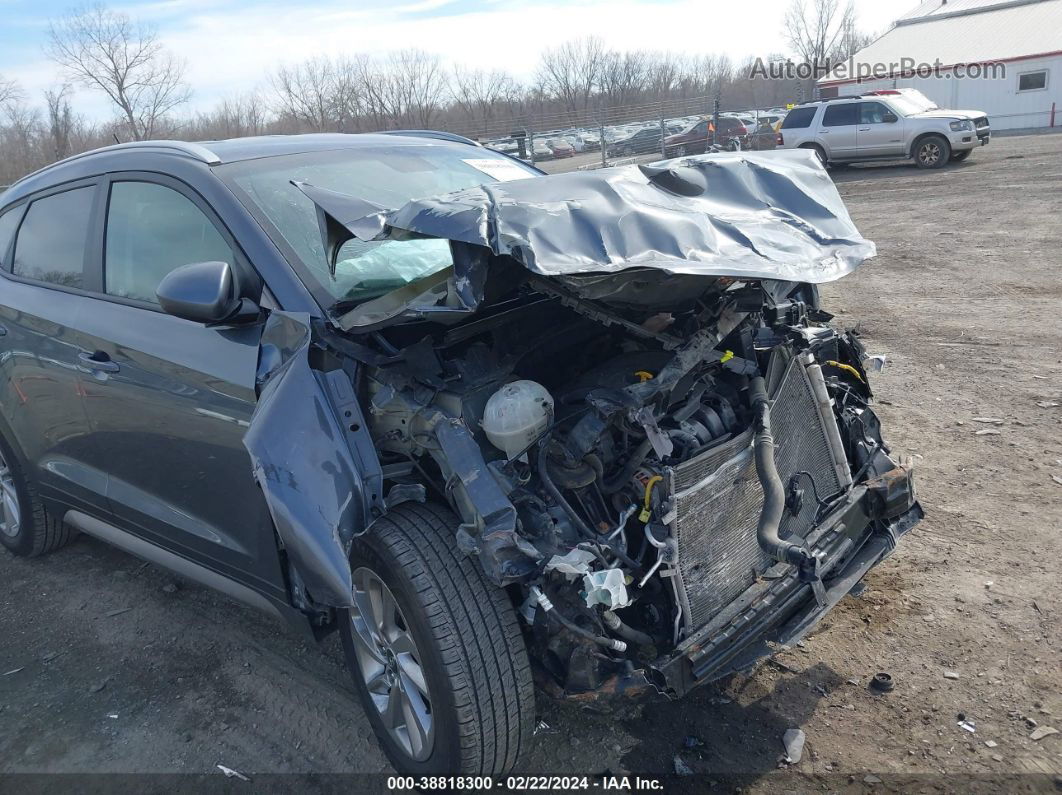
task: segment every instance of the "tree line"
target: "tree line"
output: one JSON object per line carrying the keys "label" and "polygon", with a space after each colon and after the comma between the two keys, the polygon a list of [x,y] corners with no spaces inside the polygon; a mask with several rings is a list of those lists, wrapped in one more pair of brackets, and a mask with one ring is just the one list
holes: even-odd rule
{"label": "tree line", "polygon": [[[524,81],[502,69],[475,69],[448,63],[438,55],[411,48],[374,57],[363,54],[321,56],[275,68],[261,87],[224,98],[208,110],[192,113],[185,110],[193,92],[185,79],[186,64],[165,49],[155,29],[99,3],[52,20],[45,50],[64,78],[34,101],[16,81],[0,76],[0,186],[62,157],[118,141],[176,138],[206,140],[252,135],[312,132],[355,132],[407,128],[438,128],[483,139],[504,136],[516,130],[542,131],[572,126],[602,125],[711,112],[718,101],[723,110],[773,106],[811,97],[812,83],[751,77],[751,62],[735,63],[725,56],[612,50],[598,37],[583,37],[543,50],[534,77]],[[793,0],[783,23],[782,37],[792,53],[805,60],[843,60],[869,41],[856,27],[852,7],[837,0]],[[107,122],[93,122],[76,112],[71,99],[76,89],[89,89],[105,96],[114,113]]]}

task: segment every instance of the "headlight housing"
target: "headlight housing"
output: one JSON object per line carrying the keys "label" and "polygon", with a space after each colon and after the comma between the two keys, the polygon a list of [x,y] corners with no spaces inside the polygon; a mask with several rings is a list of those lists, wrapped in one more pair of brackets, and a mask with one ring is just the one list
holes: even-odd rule
{"label": "headlight housing", "polygon": [[957,132],[959,131],[972,130],[973,126],[972,122],[968,120],[963,120],[959,121],[954,121],[950,122],[950,129]]}

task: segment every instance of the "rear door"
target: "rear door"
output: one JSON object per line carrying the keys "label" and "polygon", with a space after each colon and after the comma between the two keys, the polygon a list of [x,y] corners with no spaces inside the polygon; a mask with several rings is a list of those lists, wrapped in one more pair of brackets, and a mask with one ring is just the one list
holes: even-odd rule
{"label": "rear door", "polygon": [[106,511],[106,476],[91,451],[91,434],[83,402],[83,375],[93,348],[79,326],[94,302],[89,293],[95,287],[91,253],[96,237],[94,230],[98,209],[96,180],[69,183],[35,195],[4,212],[0,219],[0,260],[3,272],[0,282],[0,411],[7,429],[24,452],[42,495],[97,514]]}
{"label": "rear door", "polygon": [[198,195],[183,183],[157,175],[118,173],[101,186],[104,223],[101,296],[82,324],[104,369],[86,386],[85,404],[91,423],[97,467],[107,470],[109,505],[124,527],[149,540],[263,591],[280,584],[275,539],[264,499],[254,481],[248,455],[242,441],[256,403],[255,381],[261,325],[214,329],[161,312],[154,292],[164,275],[183,264],[204,261],[227,261],[244,282],[257,278],[220,220]]}
{"label": "rear door", "polygon": [[866,101],[859,103],[860,116],[857,131],[857,143],[860,156],[886,157],[891,156],[902,157],[904,153],[903,120],[881,101]]}
{"label": "rear door", "polygon": [[823,115],[820,132],[822,139],[826,146],[828,159],[854,159],[858,155],[857,142],[857,130],[859,118],[859,103],[848,102],[839,104],[828,104]]}

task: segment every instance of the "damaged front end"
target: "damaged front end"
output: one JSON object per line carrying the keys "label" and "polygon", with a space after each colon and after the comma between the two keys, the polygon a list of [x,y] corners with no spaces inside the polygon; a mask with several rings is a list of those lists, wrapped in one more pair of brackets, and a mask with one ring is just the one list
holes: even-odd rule
{"label": "damaged front end", "polygon": [[[811,157],[740,155],[693,158],[676,167],[614,169],[594,175],[560,175],[485,187],[382,211],[303,183],[299,188],[316,203],[326,247],[333,252],[344,239],[449,239],[453,258],[450,267],[336,316],[320,342],[346,364],[347,404],[362,406],[352,422],[321,425],[364,457],[369,436],[378,461],[329,460],[335,483],[358,482],[352,502],[325,498],[339,548],[380,509],[408,499],[444,501],[462,517],[453,542],[478,559],[489,580],[508,589],[523,616],[540,683],[555,694],[578,698],[659,690],[672,695],[748,666],[777,646],[798,640],[921,518],[909,467],[891,458],[872,407],[863,347],[855,334],[832,328],[814,285],[849,273],[874,250],[855,230],[827,176]],[[317,567],[308,591],[338,595],[346,585],[339,571]],[[273,513],[279,530],[298,519]],[[261,481],[271,482],[270,471],[257,458]]]}

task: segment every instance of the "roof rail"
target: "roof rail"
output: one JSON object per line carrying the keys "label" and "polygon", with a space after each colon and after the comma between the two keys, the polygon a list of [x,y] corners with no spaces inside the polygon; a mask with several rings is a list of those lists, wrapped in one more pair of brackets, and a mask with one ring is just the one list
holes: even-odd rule
{"label": "roof rail", "polygon": [[415,129],[408,130],[394,130],[380,131],[380,134],[406,136],[431,138],[435,139],[467,144],[473,146],[482,147],[480,143],[472,139],[452,133],[443,131]]}
{"label": "roof rail", "polygon": [[222,162],[219,156],[202,144],[171,140],[147,140],[126,142],[99,148],[76,154],[45,166],[17,180],[12,186],[29,178],[47,171],[59,165],[68,163],[94,155],[112,151],[131,149],[157,149],[172,150],[191,157],[208,165],[218,165]]}
{"label": "roof rail", "polygon": [[848,100],[854,100],[866,98],[866,95],[859,94],[861,95],[847,95],[809,100],[798,104],[798,106],[812,105],[816,104]]}

